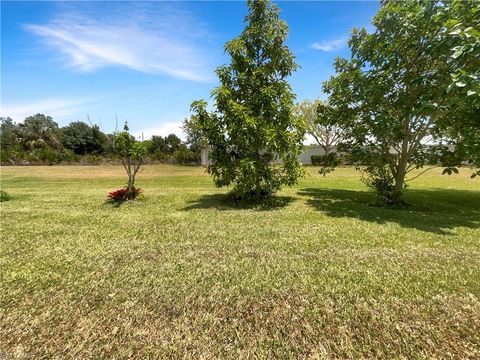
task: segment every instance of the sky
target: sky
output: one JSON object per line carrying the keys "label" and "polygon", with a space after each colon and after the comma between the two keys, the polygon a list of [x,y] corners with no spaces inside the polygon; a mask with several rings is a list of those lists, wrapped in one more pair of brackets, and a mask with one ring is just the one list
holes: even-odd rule
{"label": "sky", "polygon": [[[181,123],[190,113],[190,105],[193,100],[204,99],[211,102],[210,93],[218,83],[214,70],[230,60],[223,50],[225,42],[239,35],[243,28],[247,7],[245,1],[139,1],[131,2],[109,1],[58,2],[48,1],[5,1],[1,0],[1,85],[0,116],[9,116],[19,123],[27,116],[39,113],[50,115],[62,127],[73,121],[89,121],[100,125],[103,131],[113,131],[117,118],[120,125],[127,119],[131,133],[143,136],[176,134],[183,138]],[[324,97],[321,83],[334,74],[333,62],[337,56],[350,57],[347,41],[351,30],[356,27],[371,29],[370,21],[379,8],[378,1],[282,1],[277,3],[281,10],[281,18],[287,21],[290,30],[287,43],[301,68],[289,79],[298,101]]]}

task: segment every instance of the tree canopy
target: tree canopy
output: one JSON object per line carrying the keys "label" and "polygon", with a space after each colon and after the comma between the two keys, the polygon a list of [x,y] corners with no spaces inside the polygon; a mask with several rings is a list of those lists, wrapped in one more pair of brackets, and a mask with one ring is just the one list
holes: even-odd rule
{"label": "tree canopy", "polygon": [[97,125],[93,125],[91,126],[81,121],[72,122],[72,123],[61,129],[61,141],[64,147],[71,150],[76,154],[82,155],[85,154],[98,154],[103,152],[107,144],[107,139],[106,135],[102,133]]}
{"label": "tree canopy", "polygon": [[[336,75],[324,84],[324,89],[329,95],[329,102],[335,107],[338,125],[347,129],[347,140],[343,148],[352,155],[353,159],[366,165],[367,183],[376,188],[383,200],[392,203],[400,203],[403,190],[411,172],[428,164],[447,160],[447,153],[450,166],[459,164],[466,156],[451,156],[460,154],[458,147],[446,146],[456,141],[460,143],[465,140],[462,136],[452,137],[454,131],[462,126],[473,132],[476,124],[462,117],[452,117],[452,102],[467,112],[478,111],[474,94],[465,94],[458,90],[453,91],[460,99],[452,100],[452,87],[460,87],[454,81],[456,74],[464,74],[469,71],[456,61],[451,61],[452,53],[459,46],[450,41],[452,34],[444,32],[447,23],[456,23],[455,14],[446,8],[455,5],[438,2],[411,1],[403,2],[383,1],[380,9],[372,21],[376,31],[369,33],[364,29],[354,29],[349,45],[352,53],[351,60],[338,58],[335,62]],[[466,2],[459,7],[478,13],[478,3]],[[465,21],[474,20],[474,17],[465,17]],[[472,144],[464,142],[466,147]]]}

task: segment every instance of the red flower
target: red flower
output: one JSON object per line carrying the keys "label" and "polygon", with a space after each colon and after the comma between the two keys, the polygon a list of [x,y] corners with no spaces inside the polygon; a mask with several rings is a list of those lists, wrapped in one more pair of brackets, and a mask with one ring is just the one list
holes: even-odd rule
{"label": "red flower", "polygon": [[108,193],[107,197],[109,201],[124,201],[136,198],[139,194],[140,194],[141,190],[140,188],[133,188],[133,192],[129,193],[128,188],[121,188],[112,191]]}

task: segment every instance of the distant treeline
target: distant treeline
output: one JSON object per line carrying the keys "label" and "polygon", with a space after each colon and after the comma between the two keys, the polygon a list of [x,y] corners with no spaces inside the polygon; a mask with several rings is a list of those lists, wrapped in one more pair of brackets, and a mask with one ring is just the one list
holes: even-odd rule
{"label": "distant treeline", "polygon": [[[40,114],[27,117],[22,123],[16,123],[10,118],[0,118],[1,122],[0,136],[1,142],[0,160],[2,164],[51,164],[80,162],[85,163],[97,163],[107,161],[115,161],[116,157],[111,140],[113,135],[102,132],[98,126],[79,121],[72,122],[64,127],[59,127],[52,117]],[[145,141],[148,151],[147,160],[185,164],[200,163],[200,148],[194,144],[184,143],[176,134],[171,134],[165,137],[153,135],[151,139]]]}

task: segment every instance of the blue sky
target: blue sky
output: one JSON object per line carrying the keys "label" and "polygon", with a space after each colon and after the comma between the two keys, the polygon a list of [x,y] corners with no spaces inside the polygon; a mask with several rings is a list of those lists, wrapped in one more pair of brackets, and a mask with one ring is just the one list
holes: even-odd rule
{"label": "blue sky", "polygon": [[[223,50],[224,43],[241,32],[247,9],[245,1],[206,2],[202,1],[151,2],[49,2],[1,1],[1,116],[10,116],[16,121],[22,121],[26,116],[40,112],[51,116],[62,126],[77,120],[86,120],[87,115],[105,131],[114,129],[116,114],[120,122],[128,120],[131,131],[148,137],[153,134],[164,135],[174,132],[181,136],[180,124],[189,114],[189,106],[194,99],[210,99],[210,91],[218,84],[213,71],[216,67],[229,61]],[[370,20],[379,8],[378,1],[283,1],[277,3],[281,9],[281,17],[287,21],[291,32],[287,42],[301,67],[289,80],[298,100],[322,97],[321,83],[333,74],[333,59],[338,56],[349,57],[346,41],[353,27],[370,27]]]}

